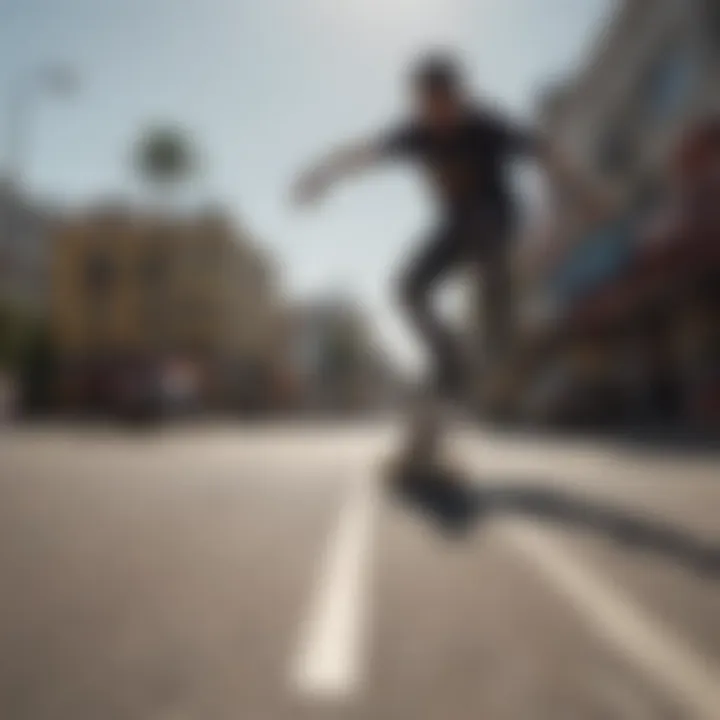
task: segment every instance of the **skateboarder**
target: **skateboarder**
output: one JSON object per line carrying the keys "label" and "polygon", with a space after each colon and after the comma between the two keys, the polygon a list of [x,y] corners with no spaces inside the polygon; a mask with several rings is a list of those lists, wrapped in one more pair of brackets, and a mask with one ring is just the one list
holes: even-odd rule
{"label": "skateboarder", "polygon": [[530,156],[576,191],[579,201],[596,204],[599,194],[544,140],[500,116],[490,105],[469,95],[459,67],[452,57],[435,56],[422,59],[413,70],[410,80],[414,111],[405,123],[368,140],[337,149],[312,168],[301,175],[295,187],[295,200],[306,204],[319,198],[334,184],[348,176],[392,160],[408,159],[421,167],[428,175],[440,208],[440,220],[397,280],[397,295],[431,354],[435,393],[444,398],[462,399],[468,392],[469,370],[453,335],[434,312],[431,296],[437,284],[450,272],[476,264],[482,272],[487,347],[496,361],[506,347],[511,333],[510,240],[515,214],[506,177],[507,163],[516,156]]}

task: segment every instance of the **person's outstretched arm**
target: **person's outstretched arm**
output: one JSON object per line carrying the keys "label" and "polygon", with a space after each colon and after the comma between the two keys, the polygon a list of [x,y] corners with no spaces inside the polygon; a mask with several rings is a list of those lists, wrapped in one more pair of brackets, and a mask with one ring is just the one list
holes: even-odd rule
{"label": "person's outstretched arm", "polygon": [[573,192],[579,203],[592,215],[601,217],[613,211],[617,201],[609,186],[580,168],[567,153],[555,144],[545,139],[539,139],[536,144],[536,156],[541,166],[548,175],[554,178],[564,187]]}
{"label": "person's outstretched arm", "polygon": [[343,180],[366,171],[380,163],[385,154],[382,144],[375,141],[362,141],[340,147],[329,153],[313,166],[301,173],[293,186],[293,197],[296,202],[304,204],[317,200],[334,185]]}
{"label": "person's outstretched arm", "polygon": [[496,120],[500,138],[511,154],[532,157],[546,174],[573,193],[578,203],[594,216],[602,216],[612,211],[616,201],[609,187],[592,176],[579,166],[567,152],[555,142],[545,135],[525,128],[504,116],[498,115]]}
{"label": "person's outstretched arm", "polygon": [[334,185],[343,180],[365,172],[377,166],[386,160],[411,156],[416,149],[418,141],[418,132],[412,125],[398,127],[377,137],[341,146],[329,153],[317,163],[301,174],[293,186],[293,194],[295,201],[304,204],[317,200]]}

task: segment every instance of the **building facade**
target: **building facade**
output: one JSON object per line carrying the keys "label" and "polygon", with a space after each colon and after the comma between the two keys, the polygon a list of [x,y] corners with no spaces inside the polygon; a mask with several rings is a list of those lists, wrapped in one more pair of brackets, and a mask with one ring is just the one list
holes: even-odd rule
{"label": "building facade", "polygon": [[[583,171],[605,183],[618,200],[613,216],[599,219],[588,214],[570,189],[554,181],[550,191],[555,210],[552,224],[543,230],[544,242],[526,244],[518,260],[519,304],[526,345],[539,347],[536,362],[526,363],[526,375],[537,383],[538,375],[563,379],[567,395],[581,395],[573,390],[573,382],[597,387],[595,406],[613,396],[611,389],[649,375],[645,356],[661,357],[660,346],[672,346],[672,340],[650,339],[648,314],[663,315],[638,299],[649,277],[638,272],[648,252],[646,224],[674,193],[675,176],[672,171],[679,147],[689,129],[720,111],[720,6],[711,0],[624,0],[603,27],[584,67],[578,74],[546,94],[540,114],[547,133]],[[596,322],[612,308],[616,322]],[[527,384],[518,383],[528,397]],[[606,407],[608,418],[616,411]],[[603,313],[597,312],[602,298]]]}
{"label": "building facade", "polygon": [[358,413],[375,411],[393,407],[398,401],[399,385],[391,362],[380,347],[369,320],[358,305],[343,298],[325,298],[307,302],[299,302],[287,311],[286,356],[294,380],[296,409],[312,413]]}
{"label": "building facade", "polygon": [[[623,219],[614,218],[606,228],[598,228],[596,218],[588,217],[570,190],[557,183],[550,189],[555,207],[553,226],[545,233],[550,241],[529,247],[520,262],[523,272],[523,287],[530,293],[525,306],[534,307],[547,289],[548,276],[557,273],[560,287],[550,303],[558,312],[576,300],[576,294],[566,289],[571,285],[585,288],[585,276],[593,275],[592,282],[600,282],[623,263],[627,243],[618,237],[632,218],[662,196],[668,181],[668,169],[675,149],[685,130],[696,120],[720,108],[720,38],[718,34],[715,3],[704,0],[658,0],[650,4],[639,0],[624,0],[601,32],[582,72],[547,94],[539,115],[547,133],[582,170],[611,186],[627,214]],[[598,265],[595,274],[587,267]],[[610,249],[600,251],[598,244]]]}
{"label": "building facade", "polygon": [[54,339],[65,370],[64,379],[91,404],[107,405],[151,392],[190,396],[204,406],[240,406],[260,402],[258,395],[266,382],[267,369],[276,356],[279,315],[273,269],[257,247],[220,213],[208,213],[191,218],[151,217],[117,207],[102,208],[69,219],[60,226],[55,241],[52,274],[52,323]]}

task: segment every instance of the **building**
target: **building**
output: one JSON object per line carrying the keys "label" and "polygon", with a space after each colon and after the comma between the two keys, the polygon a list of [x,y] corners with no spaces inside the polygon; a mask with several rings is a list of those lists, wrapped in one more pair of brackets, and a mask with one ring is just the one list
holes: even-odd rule
{"label": "building", "polygon": [[46,304],[49,279],[51,220],[49,212],[33,202],[8,181],[0,184],[0,300],[32,313],[43,313]]}
{"label": "building", "polygon": [[[659,346],[673,347],[673,339],[657,337],[658,333],[671,333],[669,309],[696,280],[689,274],[661,280],[650,278],[648,256],[655,251],[647,241],[646,222],[665,206],[675,184],[672,169],[679,147],[689,129],[720,110],[720,6],[711,0],[626,0],[616,6],[580,73],[546,93],[539,115],[548,133],[578,167],[606,183],[618,199],[615,215],[598,220],[587,213],[571,189],[553,181],[554,223],[543,231],[545,242],[526,245],[518,263],[523,351],[525,355],[517,396],[530,397],[529,385],[554,385],[576,401],[584,395],[577,388],[594,388],[585,404],[587,409],[613,422],[621,415],[628,416],[628,387],[660,371],[649,366],[670,362],[660,359]],[[683,242],[683,255],[690,253],[690,243]],[[677,292],[666,292],[670,279]],[[637,402],[629,414],[636,416]]]}
{"label": "building", "polygon": [[295,304],[287,313],[286,354],[294,380],[296,408],[302,411],[320,413],[356,413],[383,409],[393,405],[397,399],[399,387],[390,361],[379,346],[368,319],[358,305],[344,298],[324,298]]}
{"label": "building", "polygon": [[[601,31],[585,67],[576,76],[547,93],[539,113],[548,134],[581,169],[613,186],[629,214],[648,207],[661,195],[674,149],[689,124],[720,107],[720,39],[712,17],[717,13],[714,3],[703,0],[659,0],[649,5],[641,0],[625,0]],[[528,252],[522,263],[527,285],[536,277],[542,284],[550,272],[566,265],[567,269],[560,281],[573,274],[569,268],[584,264],[585,252],[577,248],[591,247],[587,254],[596,253],[597,220],[587,217],[571,190],[556,183],[552,189],[556,213],[551,242]],[[575,300],[572,292],[567,298],[559,289],[558,303]],[[568,263],[574,249],[577,262]]]}
{"label": "building", "polygon": [[209,212],[192,218],[152,217],[121,207],[104,207],[67,219],[56,233],[52,274],[52,328],[63,369],[65,399],[86,406],[106,407],[159,395],[176,402],[218,408],[251,408],[263,403],[269,372],[277,352],[279,313],[273,268],[254,243],[219,212]]}

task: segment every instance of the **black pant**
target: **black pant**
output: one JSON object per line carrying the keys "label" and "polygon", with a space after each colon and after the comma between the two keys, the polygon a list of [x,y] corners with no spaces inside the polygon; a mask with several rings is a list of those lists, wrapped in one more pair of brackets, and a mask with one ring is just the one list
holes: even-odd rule
{"label": "black pant", "polygon": [[400,298],[412,322],[431,352],[437,391],[446,396],[461,396],[467,389],[473,367],[469,367],[456,337],[439,318],[432,307],[432,294],[440,281],[453,271],[463,269],[478,269],[482,275],[482,292],[479,296],[484,328],[484,355],[491,363],[496,362],[506,349],[512,332],[512,295],[509,245],[510,215],[500,204],[487,203],[467,212],[450,213],[440,225],[429,237],[417,255],[413,257],[399,279]]}

